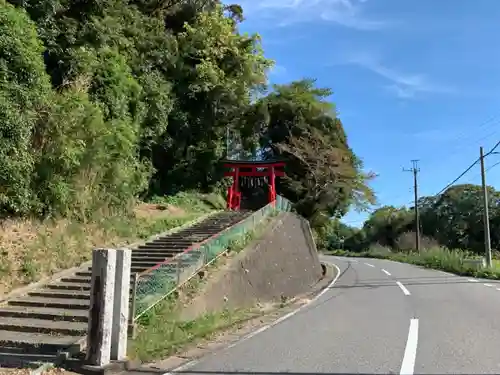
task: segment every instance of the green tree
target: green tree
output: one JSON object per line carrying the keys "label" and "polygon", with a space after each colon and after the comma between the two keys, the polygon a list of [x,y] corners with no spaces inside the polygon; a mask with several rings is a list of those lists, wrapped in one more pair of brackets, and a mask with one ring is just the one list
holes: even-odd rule
{"label": "green tree", "polygon": [[168,129],[162,140],[155,146],[153,159],[156,170],[155,180],[157,192],[174,191],[179,189],[196,188],[206,189],[217,183],[220,179],[219,161],[225,151],[225,136],[227,129],[239,131],[242,122],[241,117],[250,103],[252,93],[266,83],[266,72],[272,63],[264,57],[261,49],[258,35],[249,36],[238,34],[234,20],[225,16],[223,8],[217,7],[213,12],[199,14],[192,26],[186,23],[185,30],[177,35],[178,49],[178,58],[172,71],[172,89],[176,100],[170,116]]}
{"label": "green tree", "polygon": [[279,191],[296,203],[296,208],[304,216],[311,219],[323,214],[339,217],[345,214],[351,206],[364,207],[375,202],[375,195],[367,184],[374,176],[363,171],[361,162],[349,147],[342,123],[336,116],[335,107],[328,99],[332,93],[330,89],[316,88],[314,80],[305,79],[286,85],[275,85],[273,92],[258,101],[256,113],[261,113],[265,109],[268,113],[260,116],[261,120],[257,125],[262,136],[261,143],[268,158],[280,157],[287,160],[287,177],[278,183]]}
{"label": "green tree", "polygon": [[33,173],[35,161],[31,152],[32,144],[32,134],[46,109],[51,94],[49,78],[46,74],[42,54],[44,50],[42,44],[38,38],[36,28],[24,11],[7,4],[4,0],[0,0],[0,210],[12,214],[24,214],[31,210],[36,203],[31,190],[31,177]]}
{"label": "green tree", "polygon": [[[478,253],[484,253],[484,211],[481,185],[462,184],[451,187],[438,196],[431,196],[421,197],[418,202],[420,213],[421,233],[426,243],[431,245],[435,243],[450,248],[457,248],[469,250]],[[365,223],[362,230],[365,242],[359,242],[360,235],[347,241],[351,249],[361,250],[372,244],[377,243],[398,249],[398,241],[405,235],[414,245],[413,234],[408,232],[414,231],[415,226],[413,208],[386,206],[373,212]],[[500,193],[488,186],[489,207],[490,213],[491,243],[494,249],[500,249]]]}

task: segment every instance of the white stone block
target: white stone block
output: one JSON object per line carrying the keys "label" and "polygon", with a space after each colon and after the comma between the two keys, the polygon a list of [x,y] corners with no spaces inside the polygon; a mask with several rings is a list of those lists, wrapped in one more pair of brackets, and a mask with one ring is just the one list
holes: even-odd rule
{"label": "white stone block", "polygon": [[90,306],[88,328],[86,362],[91,365],[98,366],[104,366],[110,363],[112,327],[112,321],[114,305],[115,274],[116,270],[116,249],[94,249],[92,256],[92,281],[90,299]]}
{"label": "white stone block", "polygon": [[132,251],[129,249],[118,249],[117,254],[115,284],[114,305],[113,316],[113,326],[111,344],[111,360],[125,360],[127,353],[128,327],[129,311],[130,289],[130,277],[132,258]]}

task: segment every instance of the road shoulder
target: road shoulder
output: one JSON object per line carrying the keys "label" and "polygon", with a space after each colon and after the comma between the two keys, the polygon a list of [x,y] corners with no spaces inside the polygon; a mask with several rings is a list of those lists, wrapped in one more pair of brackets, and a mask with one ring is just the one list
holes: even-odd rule
{"label": "road shoulder", "polygon": [[192,343],[181,352],[164,359],[146,364],[131,363],[130,367],[130,371],[142,371],[165,372],[179,370],[190,365],[204,357],[219,351],[230,348],[247,339],[256,335],[270,327],[284,320],[309,304],[326,291],[332,283],[339,275],[337,266],[323,261],[325,273],[323,277],[312,287],[310,292],[300,295],[285,303],[265,304],[261,305],[262,313],[260,316],[238,323],[231,327],[223,331],[218,332],[213,338]]}

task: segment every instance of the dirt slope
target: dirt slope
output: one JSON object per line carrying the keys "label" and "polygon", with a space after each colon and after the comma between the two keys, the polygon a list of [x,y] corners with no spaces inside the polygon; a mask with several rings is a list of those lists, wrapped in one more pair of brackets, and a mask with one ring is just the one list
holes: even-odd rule
{"label": "dirt slope", "polygon": [[278,300],[284,300],[308,292],[322,278],[322,269],[307,222],[303,218],[291,213],[285,213],[279,215],[272,223],[269,228],[259,239],[235,256],[214,275],[212,275],[199,293],[184,310],[182,314],[183,319],[191,319],[204,313],[219,311],[226,307],[231,308],[251,306],[258,302],[266,302]]}

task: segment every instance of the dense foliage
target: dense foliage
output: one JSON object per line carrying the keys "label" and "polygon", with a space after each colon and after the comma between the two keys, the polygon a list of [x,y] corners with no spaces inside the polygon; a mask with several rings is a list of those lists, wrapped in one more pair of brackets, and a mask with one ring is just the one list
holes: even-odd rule
{"label": "dense foliage", "polygon": [[86,216],[102,207],[125,208],[136,197],[169,194],[188,189],[219,189],[222,183],[220,161],[225,155],[226,133],[237,134],[240,145],[249,153],[264,148],[266,157],[283,157],[289,161],[288,178],[279,183],[280,192],[297,203],[298,210],[309,218],[319,219],[329,216],[341,216],[354,204],[361,207],[374,202],[374,195],[367,185],[372,176],[363,173],[361,162],[349,147],[343,127],[328,99],[332,91],[315,87],[314,81],[304,80],[276,87],[268,93],[266,73],[273,63],[264,57],[259,36],[242,34],[237,30],[244,12],[239,5],[224,6],[218,0],[100,0],[77,1],[61,0],[0,0],[0,186],[0,212],[5,215],[54,214]]}
{"label": "dense foliage", "polygon": [[[482,190],[480,186],[468,184],[452,186],[439,196],[421,197],[418,202],[419,206],[423,249],[437,245],[453,249],[465,249],[480,253],[484,253],[483,206]],[[397,207],[385,206],[373,212],[360,230],[349,228],[344,228],[345,239],[344,248],[348,250],[361,251],[374,244],[390,247],[396,250],[407,251],[415,248],[414,230],[415,226],[413,207]],[[489,203],[491,242],[493,249],[500,249],[500,193],[489,186]],[[329,235],[329,248],[339,248],[340,244],[336,237]]]}

